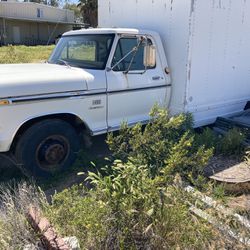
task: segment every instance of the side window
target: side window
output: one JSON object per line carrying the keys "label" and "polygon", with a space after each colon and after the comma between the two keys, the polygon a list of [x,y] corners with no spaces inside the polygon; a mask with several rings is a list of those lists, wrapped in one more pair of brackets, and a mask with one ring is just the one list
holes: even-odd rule
{"label": "side window", "polygon": [[[135,55],[134,56],[134,52],[133,52],[129,55],[116,66],[113,70],[116,71],[126,71],[128,68],[132,60],[132,63],[130,69],[132,71],[136,71],[136,70],[140,71],[145,69],[144,62],[143,64],[144,52],[144,47],[143,43],[142,43],[139,48]],[[138,41],[137,38],[121,38],[118,43],[117,46],[112,62],[111,66],[113,66],[116,64],[125,56],[130,52],[138,45]],[[147,42],[152,43],[150,40]]]}

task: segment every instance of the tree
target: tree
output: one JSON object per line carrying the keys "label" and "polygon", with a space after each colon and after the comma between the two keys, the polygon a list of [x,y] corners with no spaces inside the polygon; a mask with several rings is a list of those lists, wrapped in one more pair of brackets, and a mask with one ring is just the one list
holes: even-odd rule
{"label": "tree", "polygon": [[80,9],[77,5],[72,3],[73,4],[67,3],[65,3],[65,6],[64,4],[63,9],[68,9],[74,11],[75,17],[77,19],[81,18],[81,13]]}
{"label": "tree", "polygon": [[97,25],[97,13],[98,5],[97,0],[79,0],[79,4],[77,5],[80,9],[81,13],[82,13],[83,17],[85,23],[90,25],[92,27],[96,27]]}
{"label": "tree", "polygon": [[49,5],[50,5],[54,7],[58,7],[59,5],[59,1],[57,0],[51,0],[49,1]]}

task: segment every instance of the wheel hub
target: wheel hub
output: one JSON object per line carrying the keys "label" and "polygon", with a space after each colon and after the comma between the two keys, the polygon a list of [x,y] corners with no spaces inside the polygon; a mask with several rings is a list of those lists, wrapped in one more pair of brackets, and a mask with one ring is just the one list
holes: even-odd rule
{"label": "wheel hub", "polygon": [[50,164],[56,164],[62,161],[65,156],[65,151],[63,146],[59,144],[51,144],[47,149],[45,153],[45,160]]}
{"label": "wheel hub", "polygon": [[69,154],[69,144],[66,138],[62,136],[58,135],[54,135],[48,137],[44,140],[41,142],[36,151],[36,158],[37,162],[42,169],[49,171],[54,170],[58,168],[64,163],[67,158]]}

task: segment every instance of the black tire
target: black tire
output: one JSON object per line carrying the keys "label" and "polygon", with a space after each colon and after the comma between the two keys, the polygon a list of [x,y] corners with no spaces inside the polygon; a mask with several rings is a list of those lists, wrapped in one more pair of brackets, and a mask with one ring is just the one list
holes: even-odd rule
{"label": "black tire", "polygon": [[75,130],[71,125],[64,121],[55,119],[51,119],[38,122],[26,130],[21,136],[16,147],[15,154],[18,164],[20,164],[26,174],[36,177],[47,177],[64,170],[68,168],[73,164],[80,147],[80,142],[79,137]]}

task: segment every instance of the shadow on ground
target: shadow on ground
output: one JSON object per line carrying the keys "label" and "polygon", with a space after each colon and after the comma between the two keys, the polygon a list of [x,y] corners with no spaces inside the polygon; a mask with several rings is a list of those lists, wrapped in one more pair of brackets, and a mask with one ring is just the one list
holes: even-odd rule
{"label": "shadow on ground", "polygon": [[[35,180],[36,184],[40,186],[46,193],[48,195],[52,195],[56,191],[58,192],[75,184],[81,183],[86,177],[86,175],[82,175],[78,176],[77,173],[82,172],[86,172],[95,168],[101,167],[105,165],[105,158],[109,156],[110,154],[108,147],[105,141],[106,139],[106,135],[101,135],[92,138],[92,146],[88,149],[82,149],[77,160],[73,166],[68,170],[66,172],[60,173],[48,179],[39,179]],[[5,156],[0,154],[0,185],[8,182],[35,181],[29,179],[23,175],[21,171],[14,165],[12,161]]]}

